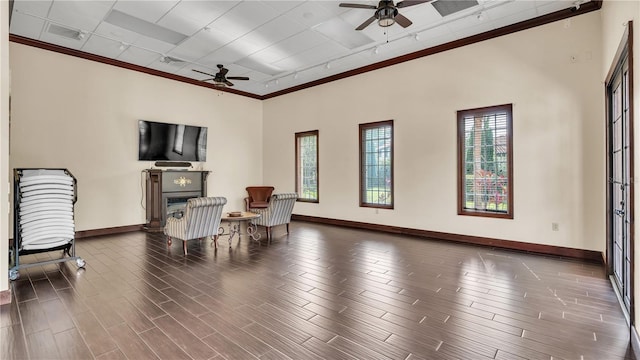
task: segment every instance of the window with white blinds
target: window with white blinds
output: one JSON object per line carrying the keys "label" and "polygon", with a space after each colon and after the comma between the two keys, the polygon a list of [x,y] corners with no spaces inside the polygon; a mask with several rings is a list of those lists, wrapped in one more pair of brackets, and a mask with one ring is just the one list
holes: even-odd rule
{"label": "window with white blinds", "polygon": [[512,134],[512,104],[458,111],[458,214],[507,218],[513,218]]}
{"label": "window with white blinds", "polygon": [[359,125],[360,133],[360,206],[393,209],[393,120],[363,124]]}
{"label": "window with white blinds", "polygon": [[296,153],[296,176],[295,180],[296,184],[296,191],[298,195],[298,201],[313,202],[319,202],[318,171],[318,141],[319,133],[317,129],[313,131],[295,133]]}

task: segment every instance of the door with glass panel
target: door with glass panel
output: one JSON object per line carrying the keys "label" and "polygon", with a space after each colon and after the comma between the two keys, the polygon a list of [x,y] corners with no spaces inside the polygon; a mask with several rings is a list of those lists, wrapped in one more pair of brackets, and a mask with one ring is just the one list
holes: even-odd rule
{"label": "door with glass panel", "polygon": [[613,283],[617,288],[627,311],[631,308],[631,295],[632,222],[633,218],[632,214],[631,199],[633,189],[632,184],[632,128],[630,123],[629,100],[629,77],[628,58],[623,57],[612,76],[607,88],[609,143],[609,206],[610,254],[609,258]]}

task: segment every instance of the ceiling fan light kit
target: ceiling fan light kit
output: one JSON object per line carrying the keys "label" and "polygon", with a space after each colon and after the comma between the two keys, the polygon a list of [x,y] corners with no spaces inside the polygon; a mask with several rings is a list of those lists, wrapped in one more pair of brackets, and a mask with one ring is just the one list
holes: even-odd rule
{"label": "ceiling fan light kit", "polygon": [[377,6],[351,3],[340,3],[339,6],[342,7],[375,10],[374,15],[369,18],[356,28],[356,30],[362,30],[376,20],[377,20],[379,27],[388,27],[396,23],[405,28],[413,24],[410,20],[398,12],[398,8],[403,8],[429,2],[433,0],[407,0],[394,4],[393,0],[380,0]]}
{"label": "ceiling fan light kit", "polygon": [[249,80],[249,77],[230,76],[226,76],[229,70],[225,68],[221,63],[217,65],[219,72],[215,74],[211,74],[199,70],[191,69],[195,72],[206,75],[211,76],[211,78],[203,79],[204,82],[209,81],[213,81],[214,86],[225,87],[229,86],[230,87],[235,85],[228,79],[235,80]]}

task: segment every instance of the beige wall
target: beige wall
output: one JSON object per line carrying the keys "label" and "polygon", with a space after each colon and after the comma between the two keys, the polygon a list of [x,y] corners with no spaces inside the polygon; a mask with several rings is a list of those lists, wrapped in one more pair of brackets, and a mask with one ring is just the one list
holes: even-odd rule
{"label": "beige wall", "polygon": [[[633,21],[634,53],[633,51],[634,65],[634,78],[635,90],[633,102],[634,106],[634,138],[636,142],[634,161],[636,165],[636,178],[640,159],[640,147],[637,145],[640,138],[640,126],[637,125],[640,120],[640,49],[637,44],[640,37],[640,3],[636,1],[604,1],[601,12],[603,31],[602,35],[603,49],[602,56],[603,58],[601,76],[603,82],[604,82],[611,66],[625,30],[625,26],[629,21]],[[635,265],[635,272],[634,295],[636,299],[635,320],[636,325],[640,319],[640,309],[638,308],[640,296],[640,285],[637,284],[640,279],[640,267]],[[635,225],[635,239],[636,244],[635,249],[634,258],[637,263],[640,258],[640,246],[637,245],[640,238],[640,227]],[[640,214],[640,192],[636,186],[634,202],[635,206],[634,213]]]}
{"label": "beige wall", "polygon": [[[568,247],[603,251],[605,202],[604,190],[604,134],[600,47],[600,14],[596,12],[427,57],[268,100],[264,102],[264,182],[275,185],[278,190],[294,190],[294,132],[318,129],[320,141],[320,204],[296,203],[295,213],[316,216]],[[457,216],[456,165],[456,111],[513,102],[515,219],[511,220]],[[358,123],[395,119],[395,210],[378,210],[358,207]],[[551,222],[559,222],[559,231],[551,231]]]}
{"label": "beige wall", "polygon": [[137,161],[137,119],[205,126],[209,127],[207,161],[196,166],[212,172],[208,181],[209,196],[226,196],[229,202],[225,209],[241,209],[246,185],[262,183],[262,105],[260,101],[81,59],[18,44],[11,42],[10,51],[12,73],[11,168],[28,167],[67,167],[78,179],[78,200],[75,209],[77,231],[145,223],[145,212],[142,206],[141,171],[152,166],[152,162]]}
{"label": "beige wall", "polygon": [[[9,178],[9,107],[9,88],[10,84],[9,57],[9,43],[8,39],[9,31],[8,17],[9,9],[7,1],[0,1],[0,195],[0,245],[0,265],[0,269],[8,269],[8,247],[4,244],[8,244],[9,232],[9,207],[8,196],[9,188],[8,184]],[[0,291],[4,291],[8,289],[8,271],[5,276],[0,276]]]}

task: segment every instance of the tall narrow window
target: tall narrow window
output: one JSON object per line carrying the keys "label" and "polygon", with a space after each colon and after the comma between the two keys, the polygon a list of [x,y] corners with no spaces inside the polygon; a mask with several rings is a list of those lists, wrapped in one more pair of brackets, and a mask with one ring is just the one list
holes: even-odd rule
{"label": "tall narrow window", "polygon": [[359,125],[360,136],[360,206],[392,209],[394,205],[393,200],[393,120],[363,124]]}
{"label": "tall narrow window", "polygon": [[296,170],[296,191],[298,194],[298,201],[313,202],[319,202],[318,171],[318,140],[319,132],[316,130],[307,132],[295,133],[296,153],[296,162],[295,166]]}
{"label": "tall narrow window", "polygon": [[512,164],[512,104],[484,108],[458,111],[458,214],[505,218],[513,219],[513,187]]}

